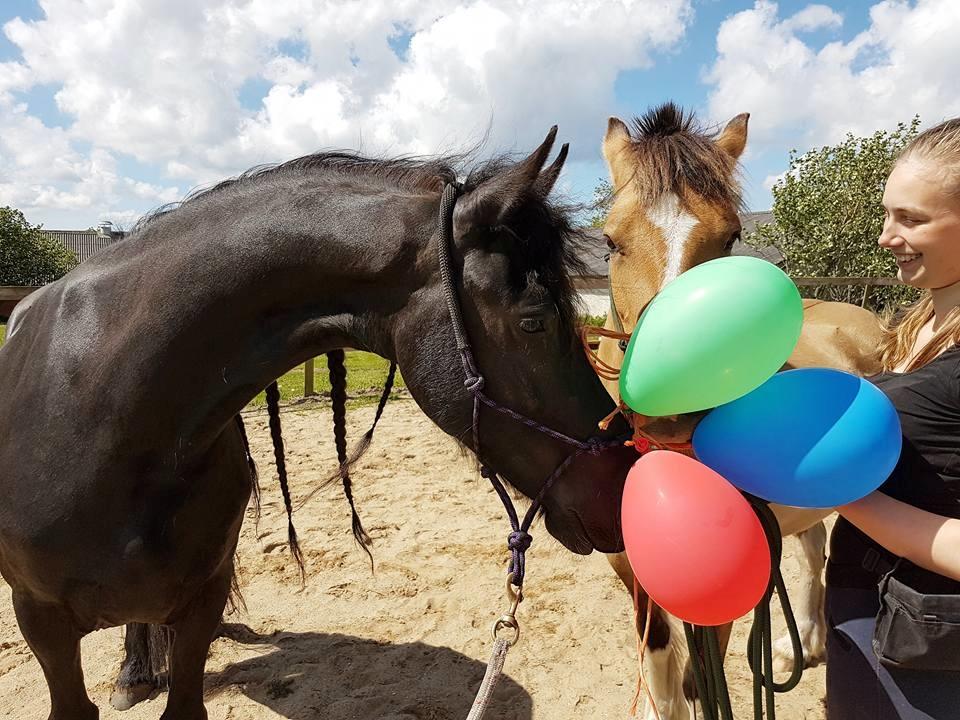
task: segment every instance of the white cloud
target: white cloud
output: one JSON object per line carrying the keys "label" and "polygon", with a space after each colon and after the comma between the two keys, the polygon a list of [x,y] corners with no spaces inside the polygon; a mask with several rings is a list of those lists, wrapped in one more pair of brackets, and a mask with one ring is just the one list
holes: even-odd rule
{"label": "white cloud", "polygon": [[94,225],[98,214],[109,213],[128,219],[142,213],[130,208],[130,197],[145,201],[148,207],[176,200],[180,193],[173,187],[157,187],[118,175],[116,158],[111,151],[98,147],[82,152],[77,150],[68,131],[44,126],[39,119],[28,114],[25,105],[5,103],[0,99],[0,165],[4,170],[0,178],[0,205],[12,205],[21,209],[32,222],[48,222],[72,217],[74,226]]}
{"label": "white cloud", "polygon": [[838,141],[848,132],[865,136],[880,128],[890,128],[919,114],[926,125],[960,113],[960,75],[955,71],[959,56],[955,40],[960,34],[960,4],[952,0],[919,0],[915,3],[886,0],[870,8],[870,26],[848,42],[833,41],[817,49],[801,35],[810,29],[838,29],[840,16],[825,6],[811,6],[790,17],[781,19],[776,3],[758,0],[752,9],[735,14],[723,22],[717,36],[718,58],[705,76],[712,87],[709,98],[710,115],[722,119],[744,111],[751,112],[751,145],[784,145],[801,149]]}
{"label": "white cloud", "polygon": [[152,201],[159,201],[163,203],[171,203],[177,201],[181,196],[180,190],[175,186],[163,187],[125,177],[124,182],[133,194],[140,198]]}
{"label": "white cloud", "polygon": [[762,187],[766,190],[770,191],[787,176],[787,172],[785,171],[777,174],[769,175],[765,177],[762,183]]}
{"label": "white cloud", "polygon": [[[654,52],[675,46],[692,18],[691,0],[665,0],[658,2],[587,0],[532,3],[505,0],[355,1],[321,5],[308,0],[44,0],[45,19],[34,22],[11,20],[2,29],[23,54],[23,62],[0,66],[0,134],[30,131],[35,142],[60,148],[62,178],[54,182],[46,165],[20,142],[3,148],[4,166],[14,170],[0,187],[0,202],[20,201],[42,213],[46,202],[81,207],[86,199],[92,212],[107,206],[119,213],[171,195],[165,180],[187,187],[235,173],[253,164],[282,160],[324,147],[359,147],[372,154],[424,153],[464,148],[489,133],[488,150],[530,148],[557,122],[563,139],[573,141],[574,158],[594,157],[613,98],[614,81],[621,70],[649,66]],[[21,109],[13,113],[14,93],[41,84],[57,87],[56,103],[69,122],[62,132],[39,125]],[[94,152],[113,161],[126,154],[158,170],[154,178],[121,179],[101,169],[96,183],[85,178]],[[268,89],[259,109],[244,108],[239,94],[252,80]],[[409,48],[399,58],[388,40],[409,34]],[[830,22],[812,13],[806,25]],[[60,193],[39,193],[46,185]]]}
{"label": "white cloud", "polygon": [[834,29],[841,27],[843,23],[843,17],[831,8],[825,5],[810,5],[781,23],[784,29],[797,32],[810,31],[827,28]]}

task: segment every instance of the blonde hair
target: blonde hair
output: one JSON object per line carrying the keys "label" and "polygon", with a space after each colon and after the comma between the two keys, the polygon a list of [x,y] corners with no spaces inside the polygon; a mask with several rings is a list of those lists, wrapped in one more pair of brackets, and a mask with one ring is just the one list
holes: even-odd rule
{"label": "blonde hair", "polygon": [[[911,358],[920,329],[935,316],[931,293],[925,290],[920,300],[908,307],[904,311],[885,323],[885,333],[879,347],[880,360],[883,371],[891,371],[909,360],[905,370],[910,371],[924,366],[953,344],[960,343],[960,308],[954,308],[948,314],[940,328],[916,356]],[[941,172],[949,193],[960,200],[960,118],[954,118],[922,132],[909,142],[896,159],[895,165],[907,160],[921,160],[931,164]]]}

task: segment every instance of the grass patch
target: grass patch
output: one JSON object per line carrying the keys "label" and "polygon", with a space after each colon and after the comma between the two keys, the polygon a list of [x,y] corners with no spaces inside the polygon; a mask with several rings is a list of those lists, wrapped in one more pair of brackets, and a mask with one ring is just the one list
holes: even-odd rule
{"label": "grass patch", "polygon": [[6,324],[4,323],[0,323],[0,346],[2,346],[5,338],[6,328]]}
{"label": "grass patch", "polygon": [[[359,404],[375,403],[384,385],[390,361],[373,354],[359,351],[347,351],[345,361],[347,372],[347,394],[352,399],[356,398]],[[300,365],[279,378],[278,382],[282,402],[304,397],[304,366]],[[320,395],[328,397],[331,387],[325,357],[315,358],[314,381],[314,391]],[[265,406],[265,394],[260,392],[249,406]],[[398,371],[394,387],[398,389],[406,387]]]}

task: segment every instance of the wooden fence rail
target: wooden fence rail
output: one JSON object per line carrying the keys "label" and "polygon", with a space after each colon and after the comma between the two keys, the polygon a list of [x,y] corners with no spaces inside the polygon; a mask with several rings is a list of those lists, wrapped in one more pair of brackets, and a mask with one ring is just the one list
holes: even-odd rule
{"label": "wooden fence rail", "polygon": [[0,301],[19,301],[21,300],[34,291],[38,289],[38,287],[28,286],[0,286]]}
{"label": "wooden fence rail", "polygon": [[0,321],[8,317],[12,312],[14,307],[29,294],[38,289],[37,287],[27,286],[0,286]]}
{"label": "wooden fence rail", "polygon": [[871,287],[886,286],[894,286],[901,283],[896,277],[793,277],[793,281],[799,287],[858,286],[863,285],[863,294],[861,299],[860,306],[865,307]]}

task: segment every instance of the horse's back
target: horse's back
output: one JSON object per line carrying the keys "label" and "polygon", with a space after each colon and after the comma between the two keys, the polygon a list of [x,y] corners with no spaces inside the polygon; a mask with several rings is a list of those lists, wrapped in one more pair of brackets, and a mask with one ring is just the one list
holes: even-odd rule
{"label": "horse's back", "polygon": [[804,299],[804,321],[800,338],[787,364],[791,367],[828,367],[853,373],[860,376],[870,376],[880,371],[877,349],[883,334],[882,327],[875,314],[864,308],[847,303]]}

